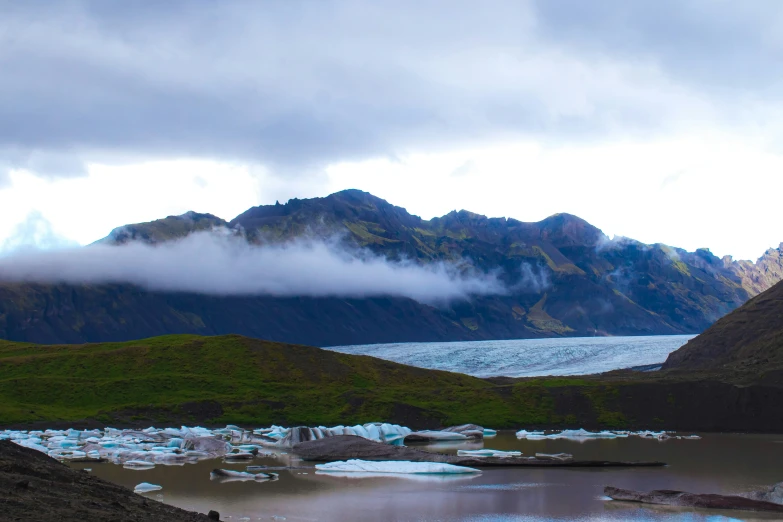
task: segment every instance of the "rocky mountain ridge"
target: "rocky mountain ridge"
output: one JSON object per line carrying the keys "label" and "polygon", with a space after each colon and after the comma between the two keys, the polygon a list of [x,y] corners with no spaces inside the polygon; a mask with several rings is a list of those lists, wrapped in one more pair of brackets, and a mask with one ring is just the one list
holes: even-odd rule
{"label": "rocky mountain ridge", "polygon": [[349,189],[323,198],[293,199],[284,204],[253,207],[228,222],[212,215],[192,212],[147,223],[128,225],[116,229],[99,243],[121,245],[136,240],[155,245],[201,231],[228,230],[255,245],[275,244],[301,238],[336,238],[347,247],[364,249],[390,260],[411,260],[416,263],[453,262],[477,271],[494,271],[509,290],[506,295],[478,296],[437,307],[398,297],[347,299],[332,297],[220,297],[195,294],[151,292],[127,285],[80,285],[0,284],[0,338],[48,343],[122,340],[172,333],[224,334],[235,333],[280,341],[324,345],[409,341],[432,341],[600,335],[637,335],[698,333],[783,277],[782,249],[771,249],[756,263],[718,258],[705,249],[691,252],[659,244],[648,245],[626,238],[612,240],[595,227],[574,215],[558,214],[532,224],[509,218],[491,218],[463,210],[427,221],[368,193]]}

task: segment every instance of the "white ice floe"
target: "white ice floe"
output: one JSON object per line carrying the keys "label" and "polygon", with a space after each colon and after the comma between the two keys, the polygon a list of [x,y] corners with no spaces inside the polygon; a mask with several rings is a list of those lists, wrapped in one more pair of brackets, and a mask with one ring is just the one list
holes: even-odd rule
{"label": "white ice floe", "polygon": [[134,488],[134,492],[139,493],[144,493],[148,492],[161,490],[162,486],[144,482],[139,484]]}
{"label": "white ice floe", "polygon": [[530,432],[526,430],[521,430],[516,433],[516,437],[520,439],[537,440],[541,440],[546,439],[545,433],[542,431],[536,431]]}
{"label": "white ice floe", "polygon": [[626,434],[616,433],[608,431],[590,432],[583,429],[577,430],[565,430],[559,433],[550,434],[546,436],[549,439],[574,439],[578,440],[583,439],[608,439],[623,438],[629,436]]}
{"label": "white ice floe", "polygon": [[409,441],[458,441],[467,440],[469,437],[461,433],[448,431],[422,430],[424,431],[413,432],[407,435],[405,439]]}
{"label": "white ice floe", "polygon": [[523,452],[517,451],[507,451],[488,449],[482,449],[480,450],[458,450],[457,455],[460,456],[483,457],[496,457],[500,458],[517,457],[521,456]]}
{"label": "white ice floe", "polygon": [[401,480],[418,482],[440,483],[462,481],[474,479],[481,475],[476,473],[458,473],[440,474],[410,473],[406,474],[402,473],[385,473],[363,472],[350,472],[316,471],[315,474],[321,476],[325,476],[342,479],[351,480],[381,479],[396,480]]}
{"label": "white ice floe", "polygon": [[338,472],[345,473],[352,472],[394,474],[448,474],[481,473],[481,471],[473,468],[442,463],[430,462],[386,461],[369,461],[354,459],[346,461],[341,461],[315,465],[316,470],[323,472]]}
{"label": "white ice floe", "polygon": [[[560,432],[547,434],[542,431],[533,431],[521,430],[516,433],[517,438],[531,440],[546,440],[561,439],[572,440],[582,442],[589,440],[626,438],[632,436],[662,441],[672,438],[671,432],[661,431],[657,432],[653,431],[640,431],[636,432],[624,431],[604,431],[592,432],[582,429],[577,430],[565,430]],[[675,436],[679,439],[698,440],[701,438],[695,434],[688,436]]]}
{"label": "white ice floe", "polygon": [[273,480],[278,477],[278,473],[253,473],[222,469],[215,469],[210,474],[210,479],[216,481],[222,482],[243,481],[262,481]]}
{"label": "white ice floe", "polygon": [[518,451],[507,451],[488,449],[482,449],[480,450],[458,450],[457,454],[458,456],[481,457],[497,457],[501,458],[516,457],[522,456],[522,452]]}
{"label": "white ice floe", "polygon": [[152,469],[155,467],[155,463],[146,461],[138,460],[131,460],[123,463],[123,467],[128,469],[145,470]]}
{"label": "white ice floe", "polygon": [[[405,437],[412,432],[408,427],[385,423],[368,423],[363,425],[327,427],[322,426],[316,427],[302,427],[286,428],[274,427],[274,430],[264,434],[262,430],[256,430],[256,434],[273,439],[269,441],[275,446],[282,447],[292,447],[297,443],[339,435],[353,435],[388,444],[401,445]],[[260,442],[264,445],[271,445],[268,443]]]}

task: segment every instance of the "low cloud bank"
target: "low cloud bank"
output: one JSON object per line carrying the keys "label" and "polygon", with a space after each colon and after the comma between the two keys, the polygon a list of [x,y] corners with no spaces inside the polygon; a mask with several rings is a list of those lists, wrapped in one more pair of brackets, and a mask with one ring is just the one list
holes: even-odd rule
{"label": "low cloud bank", "polygon": [[382,296],[408,297],[421,302],[434,304],[481,295],[505,293],[505,287],[494,274],[485,274],[444,263],[421,265],[405,261],[393,262],[363,250],[350,252],[329,241],[298,241],[283,245],[252,247],[241,238],[205,232],[193,234],[183,239],[155,246],[139,243],[117,246],[101,245],[44,252],[38,251],[17,252],[0,258],[0,281],[81,284],[127,283],[138,285],[149,290],[190,292],[217,295],[241,295],[365,297]]}

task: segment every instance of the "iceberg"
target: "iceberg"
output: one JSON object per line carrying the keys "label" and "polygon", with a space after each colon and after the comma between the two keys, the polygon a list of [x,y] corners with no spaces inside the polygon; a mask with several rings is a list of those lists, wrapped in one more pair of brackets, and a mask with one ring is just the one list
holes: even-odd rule
{"label": "iceberg", "polygon": [[259,430],[259,435],[279,440],[274,445],[280,447],[292,447],[299,443],[339,435],[353,435],[385,443],[396,445],[401,445],[404,438],[412,431],[406,427],[384,423],[369,423],[350,427],[340,426],[329,428],[322,426],[313,428],[302,426],[287,429],[284,436],[280,437],[284,429],[278,428],[276,432],[270,432],[266,434],[260,433],[264,430]]}
{"label": "iceberg", "polygon": [[162,489],[162,486],[144,482],[139,484],[134,488],[134,492],[138,493],[142,493],[160,490]]}
{"label": "iceberg", "polygon": [[516,437],[519,439],[537,440],[541,440],[546,439],[546,437],[543,431],[536,431],[530,432],[526,430],[521,430],[516,433]]}
{"label": "iceberg", "polygon": [[480,474],[472,473],[425,474],[421,473],[416,474],[412,473],[407,474],[399,473],[353,472],[315,471],[315,475],[347,479],[361,480],[362,479],[389,479],[422,482],[436,482],[440,483],[475,479]]}
{"label": "iceberg", "polygon": [[394,474],[449,474],[482,473],[478,469],[436,462],[385,461],[369,461],[352,459],[345,461],[340,461],[316,465],[315,470],[323,472],[339,472],[343,473],[352,472]]}
{"label": "iceberg", "polygon": [[139,460],[129,460],[124,463],[122,467],[129,469],[135,469],[140,470],[147,469],[151,469],[155,467],[155,463]]}
{"label": "iceberg", "polygon": [[482,449],[480,450],[458,450],[457,454],[458,456],[481,457],[497,457],[501,458],[516,457],[522,456],[522,452],[518,451],[505,451],[489,449]]}
{"label": "iceberg", "polygon": [[278,475],[277,473],[253,473],[222,469],[214,469],[210,474],[210,479],[216,481],[222,482],[243,481],[264,481],[277,479]]}
{"label": "iceberg", "polygon": [[428,442],[451,441],[462,441],[468,439],[468,437],[461,433],[447,431],[443,431],[423,430],[425,431],[412,432],[405,437],[405,442]]}
{"label": "iceberg", "polygon": [[248,452],[237,452],[235,453],[230,453],[225,455],[224,458],[226,460],[251,460],[256,456],[252,453]]}

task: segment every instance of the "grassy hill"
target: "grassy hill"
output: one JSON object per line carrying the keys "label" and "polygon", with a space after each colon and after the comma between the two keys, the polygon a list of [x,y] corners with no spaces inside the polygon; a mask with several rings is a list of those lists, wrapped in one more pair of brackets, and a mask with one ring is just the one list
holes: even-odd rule
{"label": "grassy hill", "polygon": [[783,430],[783,418],[758,414],[775,410],[783,398],[783,387],[739,386],[719,380],[697,380],[630,372],[615,372],[601,376],[531,379],[480,379],[460,374],[416,368],[365,356],[347,355],[311,347],[276,343],[235,336],[206,337],[175,335],[121,343],[46,346],[0,341],[0,426],[51,427],[58,424],[135,426],[234,423],[252,425],[287,424],[327,425],[386,420],[415,427],[432,427],[473,422],[496,428],[544,427],[635,428],[770,431]]}

